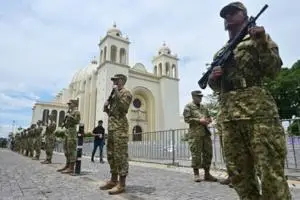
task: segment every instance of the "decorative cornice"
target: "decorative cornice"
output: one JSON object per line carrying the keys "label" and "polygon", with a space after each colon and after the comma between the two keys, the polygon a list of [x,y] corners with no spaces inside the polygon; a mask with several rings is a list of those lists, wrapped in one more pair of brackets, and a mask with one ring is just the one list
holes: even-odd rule
{"label": "decorative cornice", "polygon": [[125,64],[121,64],[116,62],[112,62],[112,61],[107,60],[103,62],[97,67],[97,71],[101,68],[106,64],[111,64],[120,66],[125,68],[130,69],[130,66],[129,66]]}
{"label": "decorative cornice", "polygon": [[127,40],[123,38],[115,37],[110,35],[106,35],[103,39],[101,39],[100,43],[97,45],[101,46],[106,40],[106,39],[110,38],[123,42],[127,44],[129,44],[131,43]]}

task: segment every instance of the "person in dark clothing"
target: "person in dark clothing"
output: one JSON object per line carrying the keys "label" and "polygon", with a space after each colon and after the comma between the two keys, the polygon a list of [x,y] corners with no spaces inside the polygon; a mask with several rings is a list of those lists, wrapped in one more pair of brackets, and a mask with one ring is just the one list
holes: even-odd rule
{"label": "person in dark clothing", "polygon": [[94,136],[94,146],[92,154],[91,161],[94,162],[94,156],[97,149],[97,147],[99,147],[100,153],[100,163],[104,163],[103,158],[103,147],[105,144],[105,140],[104,133],[105,135],[105,130],[102,125],[103,125],[103,121],[101,120],[98,121],[98,126],[94,128],[92,135]]}

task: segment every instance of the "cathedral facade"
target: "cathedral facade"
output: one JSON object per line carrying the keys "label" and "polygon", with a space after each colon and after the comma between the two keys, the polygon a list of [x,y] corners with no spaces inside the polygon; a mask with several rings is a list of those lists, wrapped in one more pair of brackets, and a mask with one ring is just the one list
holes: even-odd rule
{"label": "cathedral facade", "polygon": [[108,30],[105,37],[100,40],[99,47],[99,56],[91,61],[86,67],[81,69],[74,74],[73,78],[68,87],[59,92],[56,97],[52,102],[36,102],[33,108],[32,123],[36,123],[39,120],[47,121],[48,114],[53,113],[57,116],[56,124],[60,126],[67,111],[67,102],[71,99],[79,99],[79,110],[81,114],[81,121],[85,126],[85,131],[90,132],[97,124],[97,120],[103,120],[106,129],[108,116],[103,111],[103,106],[109,95],[112,89],[112,81],[109,79],[117,73],[122,73],[128,77],[125,87],[131,91],[133,95],[133,100],[129,110],[128,117],[130,128],[130,133],[150,132],[164,130],[180,128],[182,123],[180,119],[179,106],[179,89],[178,66],[178,59],[164,43],[153,58],[152,63],[153,72],[148,72],[142,63],[137,63],[133,66],[129,66],[129,48],[130,42],[128,38],[122,36],[122,32],[115,25]]}

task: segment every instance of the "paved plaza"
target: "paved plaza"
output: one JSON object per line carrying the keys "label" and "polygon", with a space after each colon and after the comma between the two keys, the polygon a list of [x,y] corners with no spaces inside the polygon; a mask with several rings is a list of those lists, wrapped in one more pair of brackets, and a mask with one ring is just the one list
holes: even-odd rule
{"label": "paved plaza", "polygon": [[[82,175],[78,176],[72,176],[59,173],[55,171],[64,165],[64,156],[60,153],[55,153],[53,163],[48,165],[40,164],[40,161],[36,161],[6,149],[0,149],[0,200],[24,200],[38,200],[42,199],[65,200],[75,200],[79,199],[96,200],[163,200],[191,200],[195,199],[208,200],[233,200],[238,199],[234,190],[226,186],[221,185],[218,183],[211,183],[207,182],[193,183],[192,178],[191,169],[187,168],[183,168],[169,167],[165,165],[139,163],[135,162],[130,162],[130,173],[127,184],[127,192],[117,196],[108,195],[106,191],[99,191],[99,185],[109,178],[109,167],[107,163],[101,165],[97,158],[94,163],[90,162],[90,158],[82,158]],[[295,179],[289,181],[294,199],[300,199],[299,181],[295,175]],[[213,175],[223,178],[226,176],[223,172],[213,171]],[[44,159],[45,156],[43,151],[41,158]]]}

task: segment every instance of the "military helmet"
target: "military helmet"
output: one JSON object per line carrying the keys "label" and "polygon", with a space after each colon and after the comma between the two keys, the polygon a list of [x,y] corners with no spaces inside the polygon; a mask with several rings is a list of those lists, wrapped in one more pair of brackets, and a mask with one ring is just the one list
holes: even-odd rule
{"label": "military helmet", "polygon": [[66,104],[71,105],[75,106],[73,107],[78,107],[78,100],[74,99],[70,99],[68,103]]}
{"label": "military helmet", "polygon": [[199,90],[195,90],[191,92],[191,95],[194,96],[202,97],[203,95],[201,91]]}
{"label": "military helmet", "polygon": [[247,10],[243,3],[242,3],[238,1],[236,2],[234,2],[230,3],[222,8],[220,12],[220,16],[223,18],[225,18],[227,14],[233,10],[239,10],[243,11],[247,16]]}
{"label": "military helmet", "polygon": [[124,81],[125,83],[127,80],[127,76],[126,76],[123,74],[116,74],[112,77],[111,78],[112,81],[120,79]]}

